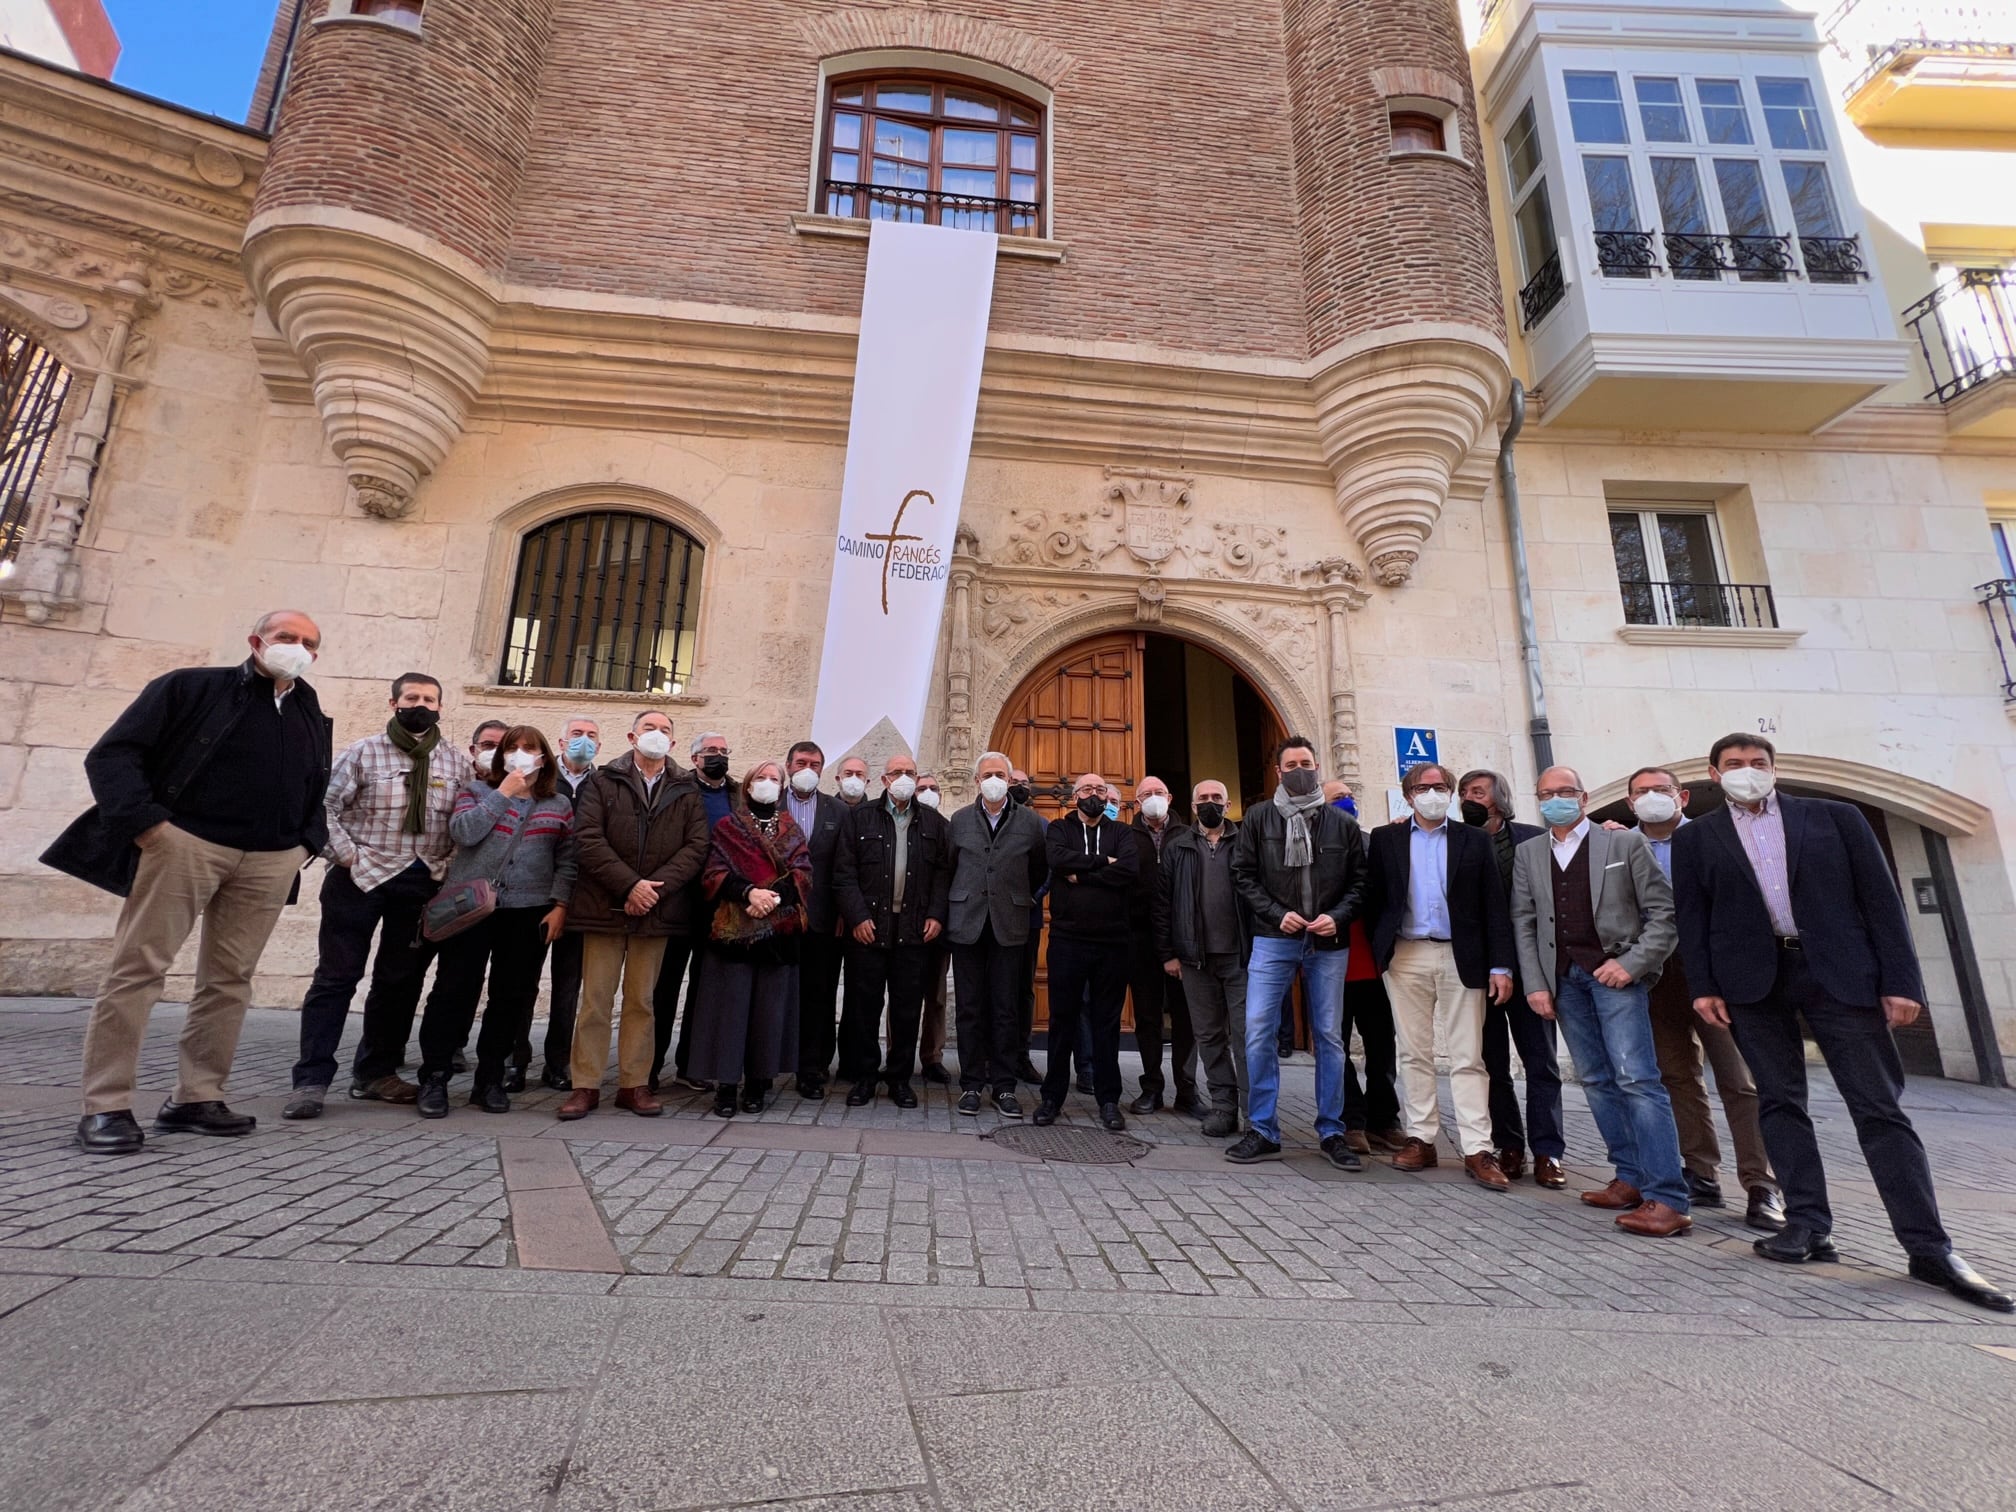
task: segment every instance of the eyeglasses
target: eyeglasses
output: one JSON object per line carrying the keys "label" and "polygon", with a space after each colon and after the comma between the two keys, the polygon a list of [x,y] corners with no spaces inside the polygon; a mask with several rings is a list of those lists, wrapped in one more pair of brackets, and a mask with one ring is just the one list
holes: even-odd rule
{"label": "eyeglasses", "polygon": [[1555,788],[1538,790],[1536,795],[1539,799],[1544,800],[1559,798],[1578,798],[1583,795],[1580,789]]}

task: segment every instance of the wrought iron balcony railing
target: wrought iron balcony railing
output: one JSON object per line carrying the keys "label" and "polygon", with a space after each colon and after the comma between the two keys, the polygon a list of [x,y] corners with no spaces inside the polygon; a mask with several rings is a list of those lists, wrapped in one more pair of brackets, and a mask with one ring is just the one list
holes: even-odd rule
{"label": "wrought iron balcony railing", "polygon": [[1531,329],[1565,298],[1565,285],[1560,257],[1557,253],[1547,259],[1522,289],[1520,295],[1523,329]]}
{"label": "wrought iron balcony railing", "polygon": [[1854,98],[1869,82],[1908,55],[1928,55],[1966,60],[1975,58],[2005,64],[2016,60],[2016,7],[2003,0],[1843,0],[1821,22],[1820,31],[1847,59],[1867,59],[1866,68],[1844,89],[1844,98]]}
{"label": "wrought iron balcony railing", "polygon": [[1620,579],[1626,624],[1696,628],[1779,628],[1773,593],[1769,585],[1704,582],[1661,582],[1637,579]]}
{"label": "wrought iron balcony railing", "polygon": [[1606,276],[1648,278],[1655,272],[1661,271],[1655,247],[1657,232],[1636,230],[1596,231],[1595,238],[1599,267]]}
{"label": "wrought iron balcony railing", "polygon": [[2016,376],[2016,269],[1963,269],[1903,312],[1903,318],[1916,335],[1936,387],[1928,397],[1949,403],[1973,388],[1997,378]]}
{"label": "wrought iron balcony railing", "polygon": [[1041,202],[991,198],[920,189],[847,181],[825,180],[821,188],[821,202],[825,213],[836,216],[935,224],[951,228],[1032,237],[1042,236]]}
{"label": "wrought iron balcony railing", "polygon": [[1808,279],[1814,283],[1846,284],[1856,282],[1869,277],[1858,237],[1822,237],[1802,235],[1799,239],[1800,252]]}
{"label": "wrought iron balcony railing", "polygon": [[1978,585],[1977,591],[1989,618],[2002,676],[2002,692],[2005,702],[2016,706],[2016,580],[2002,579]]}
{"label": "wrought iron balcony railing", "polygon": [[1731,250],[1732,265],[1741,280],[1781,282],[1793,268],[1791,235],[1733,235],[1726,238]]}

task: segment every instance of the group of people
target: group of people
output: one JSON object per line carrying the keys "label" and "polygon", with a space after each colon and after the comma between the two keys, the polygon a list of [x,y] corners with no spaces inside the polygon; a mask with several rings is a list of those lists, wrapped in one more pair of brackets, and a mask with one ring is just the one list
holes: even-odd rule
{"label": "group of people", "polygon": [[[727,738],[703,731],[679,766],[667,713],[640,712],[611,758],[595,719],[569,719],[554,743],[535,725],[485,721],[465,750],[442,734],[440,680],[410,672],[393,681],[385,727],[337,753],[306,673],[321,644],[308,616],[280,610],[259,620],[241,666],[176,670],[149,685],[86,757],[95,802],[43,859],[124,896],[110,968],[86,1035],[81,1148],[106,1155],[139,1150],[145,1137],[131,1110],[141,1036],[176,951],[203,928],[175,1090],[156,1115],[156,1131],[251,1132],[222,1097],[260,952],[310,859],[325,858],[318,962],[304,1002],[287,1119],[322,1116],[352,998],[371,969],[347,1093],[444,1117],[478,1017],[469,1105],[502,1113],[530,1075],[534,1005],[543,974],[552,981],[541,1076],[568,1121],[596,1112],[616,1029],[617,1109],[657,1117],[666,1062],[724,1118],[760,1110],[787,1073],[800,1099],[824,1099],[837,1072],[849,1105],[918,1106],[917,1077],[943,1082],[949,976],[960,1080],[957,1112],[1023,1118],[1017,1085],[1036,1084],[1035,1124],[1056,1122],[1076,1082],[1109,1130],[1172,1102],[1241,1165],[1281,1158],[1280,1059],[1293,1042],[1295,983],[1315,1056],[1315,1131],[1323,1158],[1349,1172],[1377,1151],[1408,1172],[1439,1163],[1438,1055],[1448,1066],[1455,1142],[1468,1178],[1488,1192],[1567,1186],[1557,1031],[1566,1038],[1614,1176],[1580,1198],[1634,1236],[1684,1235],[1694,1207],[1723,1204],[1704,1058],[1728,1118],[1757,1253],[1785,1264],[1835,1259],[1825,1181],[1807,1101],[1802,1017],[1842,1094],[1913,1276],[2000,1311],[2016,1304],[1958,1258],[1941,1224],[1924,1147],[1898,1104],[1904,1078],[1890,1030],[1915,1018],[1925,997],[1901,901],[1872,830],[1852,805],[1778,794],[1772,744],[1740,733],[1714,742],[1708,761],[1724,802],[1689,823],[1690,794],[1671,770],[1643,767],[1626,785],[1634,826],[1592,823],[1584,781],[1566,765],[1539,774],[1540,828],[1519,823],[1503,776],[1422,763],[1402,776],[1407,818],[1361,830],[1352,796],[1299,735],[1274,752],[1273,793],[1236,817],[1224,782],[1196,782],[1185,823],[1159,778],[1134,783],[1132,818],[1101,773],[1079,774],[1062,817],[1044,821],[1025,773],[997,751],[974,764],[977,801],[946,815],[940,784],[902,753],[885,762],[876,793],[861,757],[840,762],[836,794],[821,789],[826,755],[810,740],[733,772]],[[1139,1093],[1123,1113],[1119,1045],[1129,997],[1142,1065]],[[1039,1075],[1030,1054],[1040,955],[1048,973],[1048,1065]],[[418,1082],[401,1077],[419,1016]]]}

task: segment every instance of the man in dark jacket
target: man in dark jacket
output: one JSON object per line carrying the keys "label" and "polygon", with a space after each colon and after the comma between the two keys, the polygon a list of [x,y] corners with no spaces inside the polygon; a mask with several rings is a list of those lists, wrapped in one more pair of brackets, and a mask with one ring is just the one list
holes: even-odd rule
{"label": "man in dark jacket", "polygon": [[[1524,1173],[1529,1141],[1536,1184],[1557,1190],[1566,1186],[1561,1161],[1565,1151],[1556,1025],[1533,1012],[1515,960],[1513,991],[1506,1003],[1487,1002],[1482,1045],[1489,1086],[1491,1137],[1501,1169],[1514,1182]],[[1513,856],[1518,846],[1544,832],[1541,828],[1516,821],[1509,781],[1501,774],[1486,768],[1466,772],[1459,780],[1460,811],[1465,824],[1483,831],[1491,840],[1495,862],[1509,902],[1513,883]],[[1515,1044],[1526,1077],[1525,1116],[1522,1121],[1519,1096],[1511,1074],[1511,1051]]]}
{"label": "man in dark jacket", "polygon": [[[583,935],[565,931],[551,947],[549,1017],[542,1048],[545,1063],[541,1078],[543,1086],[560,1091],[571,1090],[571,1044],[580,991]],[[556,792],[578,810],[581,792],[593,774],[600,745],[599,723],[591,717],[577,714],[567,720],[555,752],[559,755]],[[507,1092],[523,1090],[523,1071],[515,1079],[508,1075],[503,1089]],[[530,1037],[521,1048],[520,1066],[530,1064]]]}
{"label": "man in dark jacket", "polygon": [[1898,1103],[1905,1083],[1891,1028],[1912,1023],[1924,1009],[1925,991],[1903,904],[1876,836],[1861,812],[1847,803],[1778,795],[1774,747],[1762,737],[1733,733],[1713,743],[1708,762],[1729,804],[1676,832],[1671,853],[1681,951],[1697,1014],[1729,1028],[1756,1078],[1764,1139],[1785,1195],[1786,1226],[1752,1246],[1765,1258],[1787,1263],[1835,1260],[1824,1171],[1808,1108],[1803,1017],[1846,1104],[1870,1172],[1915,1279],[1946,1288],[1966,1301],[1998,1311],[2016,1311],[2016,1297],[1993,1286],[1957,1256],[1941,1220],[1924,1146]]}
{"label": "man in dark jacket", "polygon": [[1230,866],[1240,826],[1226,817],[1227,791],[1223,783],[1209,778],[1193,786],[1194,827],[1177,826],[1162,845],[1152,926],[1164,970],[1174,967],[1180,973],[1185,1006],[1194,1034],[1198,1064],[1212,1107],[1203,1120],[1203,1133],[1215,1138],[1238,1134],[1249,1096],[1246,1048],[1247,965],[1253,936],[1253,919],[1233,880]]}
{"label": "man in dark jacket", "polygon": [[1041,917],[1030,912],[1047,876],[1047,835],[1039,815],[1011,798],[1010,763],[1005,754],[989,751],[977,759],[974,774],[979,800],[953,815],[948,833],[952,852],[948,923],[955,977],[955,1012],[962,1090],[956,1109],[964,1116],[979,1114],[982,1089],[990,1087],[1000,1116],[1018,1119],[1023,1115],[1014,1091],[1020,1063],[1027,1055],[1027,1032],[1021,1010],[1028,941],[1041,938]]}
{"label": "man in dark jacket", "polygon": [[1343,1114],[1345,1055],[1341,1024],[1351,922],[1359,912],[1365,881],[1365,849],[1356,819],[1325,800],[1313,744],[1304,736],[1289,736],[1275,752],[1278,783],[1271,801],[1246,809],[1231,862],[1234,882],[1256,921],[1248,969],[1246,1054],[1249,1083],[1249,1132],[1225,1154],[1238,1164],[1280,1158],[1278,1027],[1295,975],[1302,976],[1316,1058],[1317,1131],[1323,1153],[1338,1169],[1359,1170],[1363,1164],[1348,1144]]}
{"label": "man in dark jacket", "polygon": [[649,1084],[653,1044],[653,994],[670,938],[690,939],[708,924],[695,910],[689,885],[704,865],[708,848],[706,810],[694,780],[670,760],[672,723],[661,710],[638,714],[630,734],[631,751],[600,768],[582,790],[576,811],[575,833],[579,873],[567,923],[569,930],[583,933],[583,985],[572,1050],[572,1091],[557,1112],[562,1120],[580,1119],[598,1107],[619,978],[623,997],[616,1106],[650,1118],[663,1110]]}
{"label": "man in dark jacket", "polygon": [[[784,800],[794,824],[806,836],[812,867],[812,888],[805,900],[808,924],[800,946],[799,983],[799,1041],[796,1085],[799,1096],[815,1101],[824,1099],[837,1041],[836,1003],[843,951],[833,891],[833,865],[843,819],[853,810],[836,798],[819,790],[825,755],[816,743],[804,739],[790,746],[786,759],[787,789]],[[843,1077],[855,1068],[841,1066]]]}
{"label": "man in dark jacket", "polygon": [[1090,1018],[1094,1094],[1105,1128],[1123,1130],[1118,1047],[1131,953],[1134,899],[1141,884],[1137,841],[1129,828],[1106,816],[1107,784],[1098,773],[1086,773],[1074,783],[1075,811],[1050,823],[1045,841],[1050,879],[1047,1062],[1035,1124],[1053,1124],[1070,1087],[1070,1067],[1081,1015]]}
{"label": "man in dark jacket", "polygon": [[1368,935],[1392,1004],[1399,1054],[1406,1144],[1392,1162],[1400,1170],[1420,1170],[1436,1165],[1440,1121],[1435,1062],[1438,1034],[1451,1067],[1450,1088],[1466,1172],[1493,1192],[1510,1189],[1491,1142],[1482,1040],[1486,999],[1503,1002],[1511,992],[1516,955],[1507,893],[1501,884],[1490,838],[1473,826],[1448,821],[1456,787],[1448,769],[1426,762],[1406,771],[1401,788],[1413,812],[1409,821],[1378,827],[1372,834],[1365,905]]}
{"label": "man in dark jacket", "polygon": [[1196,1047],[1180,974],[1166,969],[1167,958],[1159,949],[1153,917],[1160,876],[1160,865],[1168,840],[1185,827],[1171,816],[1169,789],[1160,777],[1144,776],[1135,786],[1136,816],[1132,822],[1143,880],[1135,901],[1133,946],[1129,985],[1134,1004],[1135,1035],[1142,1063],[1140,1095],[1129,1111],[1142,1114],[1159,1111],[1163,1105],[1162,1049],[1166,1038],[1169,1046],[1174,1095],[1171,1105],[1177,1113],[1194,1114],[1197,1110],[1192,1068]]}
{"label": "man in dark jacket", "polygon": [[916,766],[911,758],[898,752],[884,764],[881,800],[848,810],[832,865],[835,902],[848,935],[845,950],[845,997],[840,1035],[843,1061],[860,1070],[845,1100],[850,1107],[872,1103],[877,1085],[878,1033],[886,1000],[889,1022],[888,1050],[879,1075],[897,1108],[915,1108],[919,1102],[912,1083],[928,968],[947,916],[951,873],[948,822],[935,810],[916,803]]}
{"label": "man in dark jacket", "polygon": [[180,1047],[178,1084],[157,1115],[155,1129],[238,1136],[253,1131],[254,1118],[229,1111],[222,1099],[260,956],[306,862],[327,843],[323,797],[332,764],[332,727],[303,675],[319,650],[320,630],[304,613],[277,610],[262,617],[248,638],[252,656],[236,667],[180,669],[151,681],[86,756],[85,767],[96,805],[66,829],[41,857],[45,864],[124,897],[106,978],[86,1031],[79,1146],[89,1153],[138,1152],[145,1140],[131,1108],[144,1030],[173,958],[200,921],[205,936]]}

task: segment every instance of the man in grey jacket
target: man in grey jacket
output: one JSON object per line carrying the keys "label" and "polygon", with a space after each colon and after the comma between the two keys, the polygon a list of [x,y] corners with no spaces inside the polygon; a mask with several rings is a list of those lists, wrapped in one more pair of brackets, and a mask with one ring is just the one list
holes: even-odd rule
{"label": "man in grey jacket", "polygon": [[1528,1002],[1541,1017],[1558,1021],[1617,1174],[1605,1190],[1582,1194],[1585,1204],[1618,1211],[1617,1227],[1649,1238],[1682,1235],[1691,1228],[1689,1201],[1671,1107],[1659,1070],[1649,1015],[1648,992],[1678,940],[1671,887],[1642,835],[1593,827],[1585,815],[1587,794],[1575,769],[1557,765],[1541,773],[1537,793],[1548,832],[1524,841],[1515,852],[1512,909],[1515,940]]}
{"label": "man in grey jacket", "polygon": [[1023,1116],[1014,1092],[1017,1066],[1026,1049],[1020,1018],[1022,975],[1031,922],[1031,904],[1048,875],[1046,825],[1033,809],[1009,801],[1011,762],[1000,752],[986,752],[975,765],[980,800],[952,815],[950,834],[952,861],[947,932],[951,942],[956,994],[956,1026],[962,1090],[956,1109],[970,1117],[980,1112],[982,1089],[991,1085],[994,1104],[1004,1118]]}

